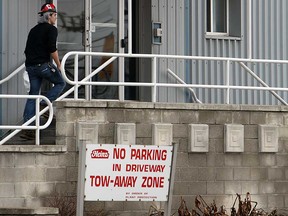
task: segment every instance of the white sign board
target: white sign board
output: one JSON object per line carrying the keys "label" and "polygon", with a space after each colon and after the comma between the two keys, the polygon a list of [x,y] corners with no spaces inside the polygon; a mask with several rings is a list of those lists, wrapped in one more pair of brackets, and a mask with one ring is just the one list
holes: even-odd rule
{"label": "white sign board", "polygon": [[152,146],[134,145],[90,144],[86,144],[86,160],[84,197],[85,201],[154,201],[167,201],[169,188],[173,146]]}

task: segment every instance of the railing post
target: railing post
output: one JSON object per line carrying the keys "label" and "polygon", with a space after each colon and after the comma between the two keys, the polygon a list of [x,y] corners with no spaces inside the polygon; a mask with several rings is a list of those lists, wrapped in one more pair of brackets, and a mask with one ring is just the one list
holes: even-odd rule
{"label": "railing post", "polygon": [[152,102],[156,102],[157,98],[157,75],[156,70],[157,72],[157,57],[153,57],[152,62],[152,85],[153,83],[152,92]]}
{"label": "railing post", "polygon": [[36,132],[35,143],[36,145],[40,145],[40,132],[39,128],[40,124],[40,118],[39,114],[40,108],[40,98],[37,98],[36,101],[35,106],[36,106],[35,110],[36,108],[36,115],[35,124],[37,128],[36,127]]}
{"label": "railing post", "polygon": [[226,65],[226,84],[227,88],[226,93],[226,104],[229,104],[230,102],[230,60],[227,60]]}
{"label": "railing post", "polygon": [[79,55],[77,54],[75,54],[74,61],[74,77],[76,85],[74,87],[74,99],[77,100],[78,98],[78,80],[79,82],[78,77],[79,73],[78,70],[79,66],[78,68]]}

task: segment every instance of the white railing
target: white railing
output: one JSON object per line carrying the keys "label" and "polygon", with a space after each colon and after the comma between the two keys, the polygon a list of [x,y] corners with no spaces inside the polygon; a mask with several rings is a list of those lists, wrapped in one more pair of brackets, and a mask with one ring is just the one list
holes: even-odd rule
{"label": "white railing", "polygon": [[[193,56],[167,55],[141,54],[127,54],[113,53],[91,52],[69,52],[62,58],[62,73],[66,82],[74,86],[74,99],[78,100],[78,88],[82,85],[114,86],[124,87],[125,86],[134,86],[151,87],[152,102],[157,102],[157,88],[160,87],[187,88],[193,91],[196,101],[200,102],[197,98],[192,88],[224,89],[226,92],[225,103],[230,104],[230,92],[232,89],[237,90],[264,90],[268,91],[272,94],[284,105],[288,105],[286,101],[279,96],[275,91],[288,91],[288,88],[276,87],[270,87],[259,77],[242,62],[257,63],[267,63],[288,64],[288,60],[249,59],[237,58],[215,57]],[[158,60],[163,59],[201,60],[216,61],[221,61],[226,63],[225,72],[224,76],[227,84],[223,85],[195,84],[187,84],[177,76],[177,79],[180,84],[166,83],[161,83],[157,82],[157,74]],[[105,82],[91,81],[91,78],[101,71],[104,68],[119,57],[134,58],[148,58],[152,60],[152,65],[151,74],[152,79],[150,83],[138,82]],[[237,62],[260,83],[263,87],[253,86],[236,86],[230,84],[230,62]],[[82,80],[78,80],[79,69],[78,68],[79,56],[83,56],[112,57],[92,72]],[[65,71],[65,63],[70,56],[74,56],[74,81],[67,78]],[[120,95],[124,95],[124,89],[123,87],[120,94],[119,92],[119,101],[124,100],[125,97],[120,98]],[[168,67],[167,70],[170,74],[173,73]],[[119,77],[119,80],[124,80],[124,77]]]}
{"label": "white railing", "polygon": [[[37,100],[36,101],[35,107],[36,105],[36,115],[30,119],[22,125],[0,125],[0,129],[13,129],[14,131],[12,132],[3,139],[0,141],[0,145],[2,145],[13,137],[22,130],[24,129],[36,130],[35,137],[35,143],[36,145],[40,145],[40,130],[46,129],[51,123],[53,119],[53,109],[52,104],[49,100],[49,99],[44,96],[38,95],[0,95],[0,98],[12,99],[19,98],[23,99],[28,98]],[[49,110],[49,116],[45,124],[44,125],[40,125],[40,116],[46,112]],[[40,110],[40,101],[43,100],[49,105],[42,110]],[[35,125],[29,125],[34,121],[35,121]]]}
{"label": "white railing", "polygon": [[[37,95],[34,96],[30,95],[16,95],[4,94],[0,94],[0,98],[5,99],[25,99],[29,98],[37,100],[36,101],[36,115],[28,121],[21,125],[0,125],[0,129],[7,130],[14,130],[3,138],[0,142],[1,146],[17,134],[22,130],[31,129],[29,130],[34,130],[36,131],[35,136],[35,143],[36,145],[40,145],[40,130],[46,129],[51,123],[53,119],[53,110],[52,103],[45,96]],[[6,77],[4,79],[0,80],[0,85],[9,81],[10,80],[25,69],[25,65],[24,63],[21,65],[15,70]],[[48,111],[49,109],[49,116],[45,124],[44,125],[40,125],[40,116],[44,113]],[[42,110],[39,109],[40,100],[45,100],[48,106],[46,107]],[[35,121],[35,125],[34,126],[28,125]]]}

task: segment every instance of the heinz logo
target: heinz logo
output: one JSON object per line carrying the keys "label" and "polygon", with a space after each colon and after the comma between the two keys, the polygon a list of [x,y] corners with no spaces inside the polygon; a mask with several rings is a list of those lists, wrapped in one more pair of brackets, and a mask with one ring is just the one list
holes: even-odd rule
{"label": "heinz logo", "polygon": [[92,151],[91,154],[91,158],[96,159],[107,159],[109,158],[109,154],[108,150],[100,149],[96,149]]}

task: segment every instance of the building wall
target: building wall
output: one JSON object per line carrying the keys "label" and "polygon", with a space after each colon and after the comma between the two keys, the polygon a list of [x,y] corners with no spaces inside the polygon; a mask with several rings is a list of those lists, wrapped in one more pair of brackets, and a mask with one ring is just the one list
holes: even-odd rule
{"label": "building wall", "polygon": [[[241,12],[235,16],[241,16],[241,24],[240,28],[241,34],[239,37],[206,37],[206,1],[200,0],[186,0],[180,1],[152,0],[152,20],[163,22],[163,43],[160,45],[153,45],[153,53],[158,54],[182,54],[194,56],[249,58],[249,51],[248,42],[249,38],[248,23],[248,2],[251,2],[252,10],[252,58],[257,59],[287,59],[287,24],[285,16],[288,6],[287,1],[283,0],[270,1],[268,0],[259,0],[253,1],[241,0]],[[221,85],[225,84],[225,63],[218,61],[208,61],[194,60],[185,62],[185,71],[183,68],[183,61],[175,62],[173,60],[160,62],[160,72],[158,79],[162,82],[175,82],[165,73],[168,67],[173,69],[185,82],[195,84],[216,84]],[[287,65],[258,63],[256,64],[248,64],[248,66],[270,86],[287,87],[287,83],[281,80],[287,80]],[[230,95],[230,102],[236,104],[280,104],[275,98],[266,92],[262,91],[238,90],[233,90]],[[230,83],[234,85],[248,85],[261,86],[237,63],[231,61],[230,70]],[[225,103],[225,94],[224,90],[195,89],[200,100],[205,103]],[[187,100],[191,100],[190,96],[183,99],[183,90],[177,90],[163,88],[158,96],[159,101],[168,101],[173,102]],[[287,100],[287,93],[278,93]],[[233,13],[230,22],[234,21]],[[231,6],[236,3],[231,0]]]}
{"label": "building wall", "polygon": [[[1,77],[5,78],[24,63],[25,59],[24,52],[27,36],[30,29],[37,24],[38,15],[37,14],[41,5],[41,1],[37,0],[17,0],[17,1],[1,0],[1,18],[2,22],[1,24],[2,28],[1,35],[2,40],[1,58],[2,63],[1,68]],[[2,103],[1,108],[2,118],[2,124],[15,124],[21,120],[25,102],[25,100],[15,99],[11,99],[7,100],[1,99]],[[21,71],[19,75],[13,78],[7,83],[1,84],[1,94],[26,94],[23,82],[23,74]]]}
{"label": "building wall", "polygon": [[[113,144],[117,142],[115,138],[116,123],[128,123],[135,124],[136,144],[150,145],[153,141],[153,125],[158,124],[168,124],[172,126],[171,138],[173,142],[179,145],[177,156],[175,180],[173,194],[173,213],[180,207],[180,198],[184,197],[189,209],[195,208],[194,203],[196,195],[201,195],[209,205],[215,199],[217,206],[225,205],[229,213],[237,193],[241,195],[243,199],[246,192],[250,192],[252,200],[258,202],[257,208],[269,209],[278,208],[287,208],[288,186],[287,170],[288,110],[285,106],[269,106],[265,107],[241,105],[204,105],[190,104],[144,103],[129,102],[125,103],[100,101],[88,102],[63,101],[57,103],[57,121],[56,125],[57,141],[55,146],[0,146],[0,207],[30,207],[47,206],[49,198],[59,195],[76,196],[78,161],[77,139],[81,136],[99,143]],[[151,202],[86,202],[85,207],[86,211],[90,213],[97,210],[103,210],[109,215],[132,215],[148,212]],[[229,153],[224,151],[224,124],[240,124],[244,126],[244,153]],[[204,124],[209,126],[209,152],[188,152],[189,138],[189,124]],[[259,142],[258,125],[278,126],[279,140],[279,150],[275,152],[259,153]],[[154,203],[159,206],[163,208],[163,203]]]}

